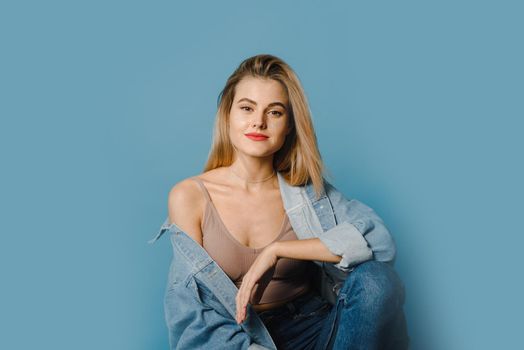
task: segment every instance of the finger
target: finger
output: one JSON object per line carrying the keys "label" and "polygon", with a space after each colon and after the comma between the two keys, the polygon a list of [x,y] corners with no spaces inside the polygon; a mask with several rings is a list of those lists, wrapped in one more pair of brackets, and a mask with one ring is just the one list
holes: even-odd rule
{"label": "finger", "polygon": [[237,310],[236,311],[237,319],[237,323],[241,323],[243,320],[244,315],[243,308],[246,290],[246,285],[245,280],[243,280],[240,287],[236,297],[236,306]]}
{"label": "finger", "polygon": [[242,291],[241,300],[241,307],[240,307],[242,319],[246,319],[247,309],[247,304],[249,303],[252,292],[254,285],[254,284],[250,278],[246,282],[245,286]]}
{"label": "finger", "polygon": [[241,322],[245,319],[246,311],[246,307],[248,300],[248,289],[246,281],[244,279],[237,295],[238,296],[237,305],[237,312],[239,319]]}
{"label": "finger", "polygon": [[241,300],[241,289],[238,290],[236,297],[236,319],[237,323],[241,323],[241,303],[240,298]]}
{"label": "finger", "polygon": [[239,309],[240,301],[239,303],[240,293],[240,287],[235,297],[235,302],[236,310],[235,319],[238,324],[239,322]]}
{"label": "finger", "polygon": [[241,305],[239,306],[243,307],[247,304],[249,297],[249,293],[251,288],[250,285],[251,285],[250,282],[249,276],[248,278],[244,280],[241,288],[240,301]]}
{"label": "finger", "polygon": [[244,289],[241,295],[240,294],[239,306],[238,311],[240,320],[243,321],[245,318],[245,310],[247,302],[246,301],[246,292]]}

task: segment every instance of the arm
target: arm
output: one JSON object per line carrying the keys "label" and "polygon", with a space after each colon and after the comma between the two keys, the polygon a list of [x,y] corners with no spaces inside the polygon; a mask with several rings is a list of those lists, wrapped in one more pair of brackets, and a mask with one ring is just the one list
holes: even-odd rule
{"label": "arm", "polygon": [[313,260],[337,263],[341,260],[341,256],[333,254],[319,238],[315,238],[311,239],[307,239],[286,241],[276,241],[266,248],[269,250],[273,250],[273,254],[278,258],[289,258],[303,260]]}
{"label": "arm", "polygon": [[236,314],[235,318],[237,323],[243,322],[246,318],[246,308],[254,287],[264,273],[271,268],[276,265],[278,258],[283,257],[304,260],[318,260],[332,262],[336,262],[340,261],[341,257],[331,253],[323,242],[317,237],[312,239],[307,239],[287,241],[277,241],[272,243],[263,250],[256,258],[243,278],[241,285],[235,299],[236,305]]}
{"label": "arm", "polygon": [[168,208],[169,218],[171,223],[176,223],[177,226],[202,246],[203,242],[201,226],[201,214],[204,210],[197,210],[197,208],[203,208],[204,203],[204,199],[196,183],[190,179],[186,179],[176,184],[169,193],[168,198]]}
{"label": "arm", "polygon": [[266,247],[253,263],[243,280],[236,298],[237,309],[236,322],[241,322],[245,317],[245,309],[253,288],[263,273],[276,264],[277,259],[281,257],[305,260],[312,260],[336,263],[334,267],[344,272],[351,270],[353,266],[372,259],[393,264],[396,252],[394,240],[380,217],[369,207],[355,199],[348,200],[332,185],[325,181],[324,187],[335,217],[335,226],[327,229],[317,238],[288,241],[277,241]]}

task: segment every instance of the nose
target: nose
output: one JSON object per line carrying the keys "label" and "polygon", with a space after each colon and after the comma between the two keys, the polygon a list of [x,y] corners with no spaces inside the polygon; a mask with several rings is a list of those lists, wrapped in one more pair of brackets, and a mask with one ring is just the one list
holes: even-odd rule
{"label": "nose", "polygon": [[255,113],[253,113],[253,119],[251,123],[254,128],[258,127],[263,128],[267,125],[266,124],[265,114],[262,110],[261,112]]}

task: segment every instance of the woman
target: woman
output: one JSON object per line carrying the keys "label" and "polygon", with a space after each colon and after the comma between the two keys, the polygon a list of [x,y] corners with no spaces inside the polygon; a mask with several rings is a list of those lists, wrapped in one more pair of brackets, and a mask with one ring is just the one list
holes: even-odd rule
{"label": "woman", "polygon": [[[178,182],[170,191],[168,202],[169,221],[199,244],[237,286],[235,319],[239,325],[246,321],[248,303],[254,309],[271,335],[278,349],[363,349],[402,348],[393,341],[394,336],[405,342],[407,338],[401,306],[403,296],[400,292],[400,283],[391,266],[372,259],[372,249],[365,247],[370,255],[351,269],[339,269],[350,272],[338,296],[344,307],[335,307],[320,294],[315,268],[319,263],[340,267],[345,263],[336,244],[324,237],[299,239],[283,204],[277,173],[282,175],[291,186],[311,185],[318,197],[325,188],[324,169],[318,149],[307,101],[298,78],[289,66],[279,58],[269,55],[258,55],[244,60],[229,78],[221,94],[215,126],[213,144],[203,173]],[[352,225],[353,234],[361,235]]]}

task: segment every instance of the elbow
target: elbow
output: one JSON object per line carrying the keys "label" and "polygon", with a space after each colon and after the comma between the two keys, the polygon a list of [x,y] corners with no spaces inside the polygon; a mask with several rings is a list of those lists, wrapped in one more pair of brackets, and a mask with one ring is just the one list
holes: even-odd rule
{"label": "elbow", "polygon": [[383,235],[380,244],[373,245],[373,256],[374,260],[384,262],[393,265],[396,259],[397,254],[397,250],[395,242],[392,236],[388,233]]}

